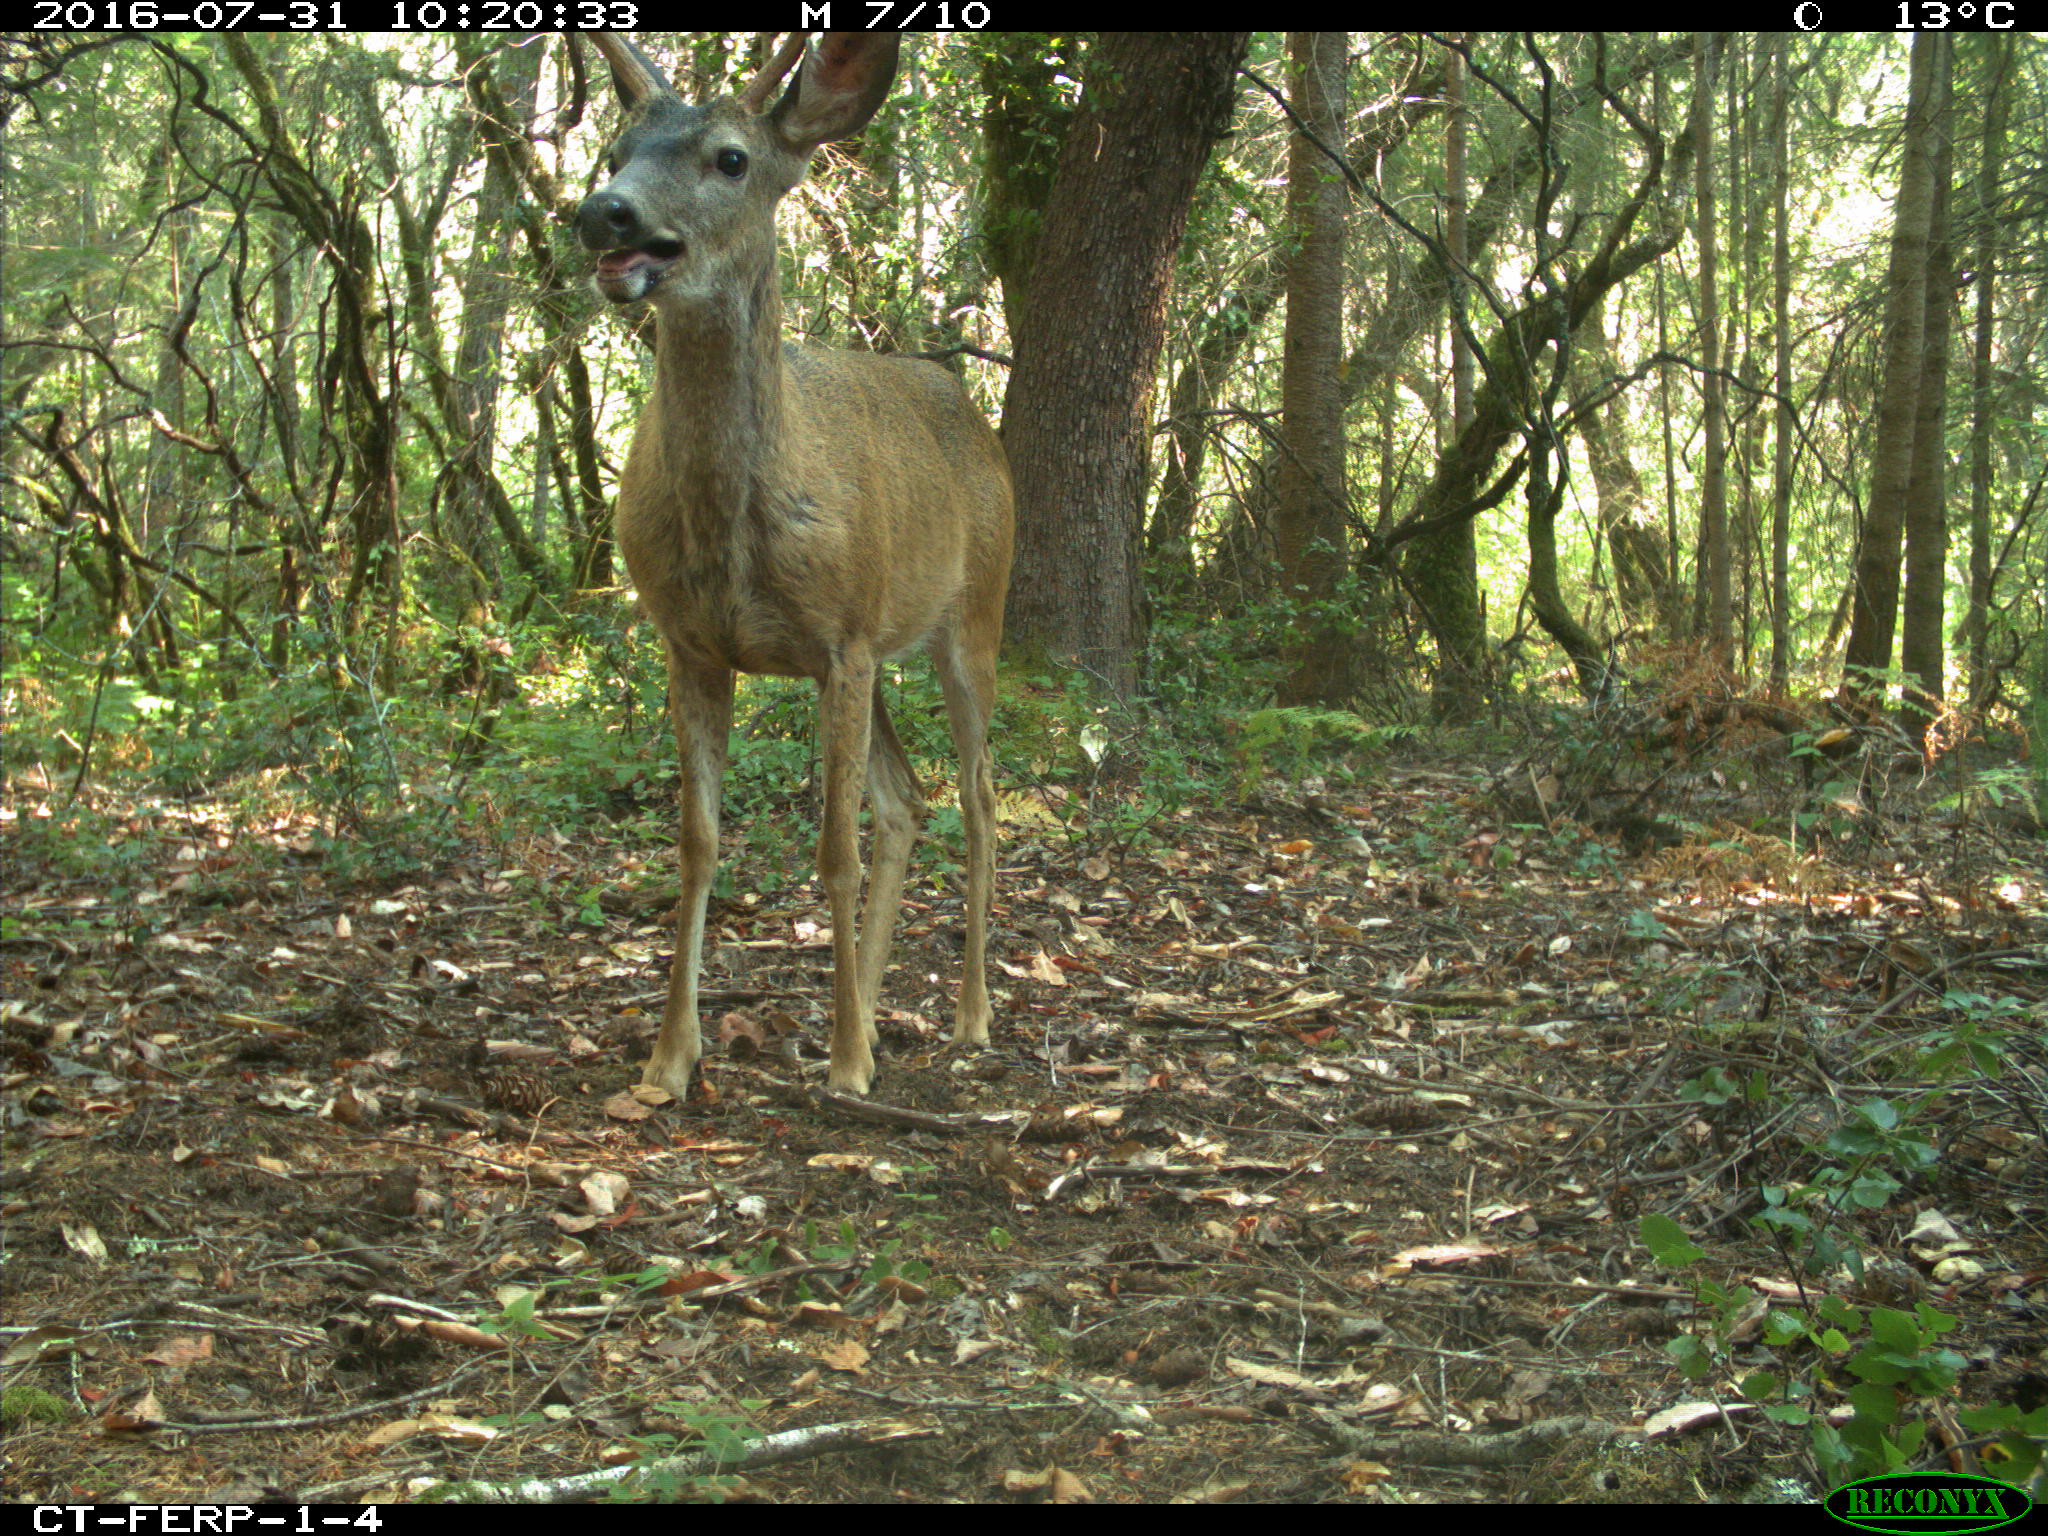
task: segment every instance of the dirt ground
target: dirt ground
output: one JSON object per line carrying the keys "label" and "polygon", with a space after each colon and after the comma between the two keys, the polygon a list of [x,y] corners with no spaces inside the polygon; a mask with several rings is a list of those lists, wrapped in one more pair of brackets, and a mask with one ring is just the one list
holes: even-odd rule
{"label": "dirt ground", "polygon": [[[14,1501],[388,1501],[467,1494],[517,1499],[681,1496],[786,1501],[1702,1502],[1815,1491],[1805,1435],[1741,1406],[1728,1371],[1686,1382],[1664,1347],[1701,1321],[1694,1282],[1749,1286],[1783,1307],[1822,1295],[1957,1314],[1958,1407],[2048,1393],[2041,1005],[2048,981],[2038,849],[1990,842],[1925,858],[1878,837],[1855,855],[1802,863],[1771,838],[1696,840],[1645,859],[1507,824],[1463,770],[1411,768],[1368,795],[1272,801],[1155,826],[1130,847],[1077,849],[1048,829],[1005,833],[993,938],[994,1048],[949,1049],[961,901],[927,872],[915,878],[885,991],[879,1078],[867,1104],[820,1093],[830,937],[813,882],[716,902],[707,965],[707,1069],[685,1103],[632,1089],[660,1010],[671,938],[664,909],[626,896],[614,854],[558,844],[449,864],[412,883],[337,887],[316,864],[249,861],[203,808],[149,818],[147,877],[124,892],[7,859],[3,1494]],[[1935,1089],[1934,1158],[1885,1203],[1829,1218],[1869,1268],[1806,1277],[1750,1223],[1761,1189],[1810,1178],[1847,1106]],[[2007,1060],[1989,1077],[1918,1078],[1911,1049],[1956,1017],[1955,991],[2007,999]],[[1686,1273],[1658,1268],[1638,1234],[1649,1213],[1671,1216],[1709,1256]],[[1775,1088],[1770,1102],[1695,1091],[1713,1073]]]}

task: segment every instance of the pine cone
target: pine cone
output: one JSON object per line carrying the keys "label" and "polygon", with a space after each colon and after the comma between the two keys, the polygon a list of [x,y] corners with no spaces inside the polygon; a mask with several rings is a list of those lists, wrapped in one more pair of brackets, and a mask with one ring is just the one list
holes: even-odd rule
{"label": "pine cone", "polygon": [[479,1098],[487,1107],[511,1113],[539,1114],[557,1095],[551,1075],[537,1068],[494,1064],[485,1043],[479,1039],[467,1055],[471,1081]]}
{"label": "pine cone", "polygon": [[538,1070],[506,1067],[485,1069],[477,1075],[478,1090],[483,1101],[488,1107],[514,1113],[537,1114],[557,1097],[548,1075]]}

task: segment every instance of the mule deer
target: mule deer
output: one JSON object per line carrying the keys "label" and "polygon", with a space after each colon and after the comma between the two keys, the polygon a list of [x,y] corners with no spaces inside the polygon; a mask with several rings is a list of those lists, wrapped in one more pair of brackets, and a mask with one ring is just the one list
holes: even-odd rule
{"label": "mule deer", "polygon": [[[681,773],[679,930],[664,1019],[643,1079],[681,1097],[701,1053],[697,995],[706,897],[712,880],[735,670],[817,681],[826,795],[817,864],[832,915],[834,967],[829,1085],[862,1094],[872,1082],[877,996],[923,803],[913,770],[884,709],[877,664],[924,641],[933,655],[960,764],[959,797],[967,844],[966,955],[953,1039],[985,1044],[991,1015],[984,970],[996,803],[987,741],[1012,544],[1011,484],[1000,441],[954,377],[931,362],[783,344],[774,211],[820,144],[857,134],[884,99],[896,70],[895,36],[828,33],[812,48],[796,33],[738,97],[687,105],[646,55],[620,37],[595,36],[627,115],[609,160],[611,180],[582,203],[575,222],[582,243],[597,254],[594,285],[613,304],[650,300],[656,321],[655,377],[620,480],[616,538],[642,605],[665,647]],[[855,918],[861,882],[857,822],[864,780],[874,808],[872,862],[865,911]],[[766,99],[800,58],[797,76],[772,108]]]}

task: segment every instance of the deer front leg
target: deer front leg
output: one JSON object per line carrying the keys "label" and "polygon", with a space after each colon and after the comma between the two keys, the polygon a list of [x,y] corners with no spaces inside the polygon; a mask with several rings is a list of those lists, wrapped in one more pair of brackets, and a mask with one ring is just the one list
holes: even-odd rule
{"label": "deer front leg", "polygon": [[697,1001],[706,902],[717,862],[721,789],[732,708],[733,675],[729,670],[692,663],[671,646],[667,649],[671,710],[680,768],[679,804],[680,812],[679,855],[681,892],[677,910],[677,939],[662,1027],[641,1080],[683,1098],[702,1049]]}
{"label": "deer front leg", "polygon": [[820,714],[825,784],[825,809],[816,865],[829,902],[833,931],[833,1016],[828,1083],[832,1089],[864,1095],[872,1081],[874,1029],[871,998],[864,1011],[858,954],[858,904],[861,881],[857,823],[869,755],[870,720],[875,682],[873,658],[861,647],[848,646],[836,659],[821,687]]}

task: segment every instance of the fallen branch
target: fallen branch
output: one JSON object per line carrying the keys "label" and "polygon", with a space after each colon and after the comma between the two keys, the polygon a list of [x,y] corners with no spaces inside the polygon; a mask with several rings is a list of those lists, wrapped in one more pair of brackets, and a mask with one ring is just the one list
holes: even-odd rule
{"label": "fallen branch", "polygon": [[283,1432],[332,1425],[404,1408],[424,1399],[451,1393],[458,1383],[490,1362],[478,1362],[462,1367],[450,1375],[409,1393],[319,1414],[284,1417],[232,1418],[222,1415],[190,1420],[151,1419],[142,1426],[152,1430],[170,1430],[192,1435],[258,1431]]}
{"label": "fallen branch", "polygon": [[1504,1467],[1529,1464],[1566,1442],[1601,1443],[1623,1436],[1636,1437],[1641,1432],[1589,1417],[1571,1417],[1537,1420],[1513,1430],[1496,1433],[1464,1434],[1429,1431],[1368,1431],[1322,1416],[1312,1425],[1318,1434],[1352,1454],[1438,1466]]}
{"label": "fallen branch", "polygon": [[819,1455],[938,1437],[939,1430],[895,1421],[817,1425],[764,1436],[747,1442],[737,1455],[727,1459],[706,1451],[554,1478],[532,1478],[506,1482],[469,1481],[431,1484],[415,1494],[415,1503],[540,1503],[573,1502],[603,1494],[630,1478],[693,1478],[738,1472]]}
{"label": "fallen branch", "polygon": [[1029,1116],[1025,1111],[1010,1110],[949,1114],[920,1111],[885,1104],[826,1087],[788,1089],[791,1102],[809,1102],[859,1119],[901,1129],[922,1130],[940,1134],[986,1131],[1012,1132],[1028,1122]]}

